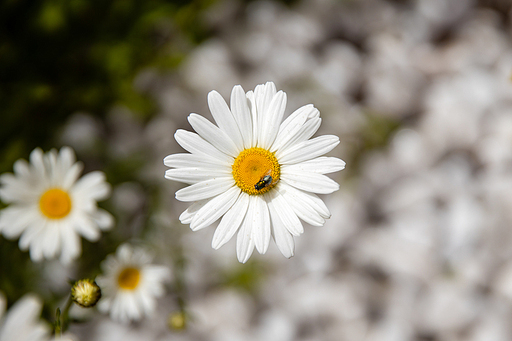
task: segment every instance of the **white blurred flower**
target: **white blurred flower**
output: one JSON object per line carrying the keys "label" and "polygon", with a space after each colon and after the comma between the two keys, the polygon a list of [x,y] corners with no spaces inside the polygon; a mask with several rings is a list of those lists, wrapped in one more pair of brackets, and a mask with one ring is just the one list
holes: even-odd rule
{"label": "white blurred flower", "polygon": [[0,341],[33,341],[48,340],[50,332],[49,326],[39,320],[42,307],[42,302],[35,295],[27,294],[19,300],[7,311],[7,315],[3,317],[5,306],[5,298],[0,294]]}
{"label": "white blurred flower", "polygon": [[165,291],[163,283],[170,279],[170,272],[167,267],[151,264],[152,258],[146,251],[141,248],[133,248],[127,244],[119,246],[115,255],[109,255],[101,265],[104,274],[95,280],[101,288],[103,297],[98,304],[98,308],[103,312],[109,312],[112,319],[126,324],[132,320],[139,320],[145,316],[150,315],[155,309],[157,297],[162,297]]}
{"label": "white blurred flower", "polygon": [[101,230],[108,230],[113,224],[113,218],[109,213],[97,207],[97,201],[105,199],[109,195],[110,187],[106,181],[104,173],[98,171],[92,172],[78,179],[83,165],[75,161],[75,154],[71,148],[63,147],[59,153],[54,149],[45,154],[38,147],[30,154],[30,163],[22,159],[14,163],[14,174],[7,173],[0,176],[0,200],[10,205],[0,212],[0,232],[7,238],[16,238],[20,236],[19,245],[22,250],[30,249],[30,256],[33,261],[40,261],[44,258],[51,259],[60,254],[60,261],[67,264],[81,254],[80,235],[91,241],[99,240]]}
{"label": "white blurred flower", "polygon": [[79,341],[78,337],[73,334],[69,333],[65,333],[59,336],[55,336],[53,340],[54,341]]}
{"label": "white blurred flower", "polygon": [[189,224],[193,231],[207,227],[222,217],[212,241],[212,247],[217,249],[229,241],[237,231],[237,256],[239,261],[245,263],[251,255],[255,247],[261,253],[266,253],[272,234],[281,253],[288,258],[294,255],[294,236],[300,235],[304,230],[299,218],[314,226],[322,226],[330,214],[324,203],[315,193],[327,194],[339,190],[339,185],[323,174],[344,170],[345,162],[337,158],[320,156],[335,148],[340,139],[332,134],[310,139],[320,126],[319,111],[311,104],[299,108],[282,122],[286,104],[286,94],[281,91],[277,92],[274,83],[269,82],[245,93],[241,86],[234,86],[231,95],[231,110],[218,92],[213,91],[208,94],[208,104],[218,127],[198,114],[191,114],[188,119],[197,134],[179,129],[175,135],[177,142],[190,153],[168,155],[164,160],[165,165],[175,168],[166,171],[165,178],[186,183],[191,185],[176,192],[177,200],[194,203],[179,217],[182,223]]}

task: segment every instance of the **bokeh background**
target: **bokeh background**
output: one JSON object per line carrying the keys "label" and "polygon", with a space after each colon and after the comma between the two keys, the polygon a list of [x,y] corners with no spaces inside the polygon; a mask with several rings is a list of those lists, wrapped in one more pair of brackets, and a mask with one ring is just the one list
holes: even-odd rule
{"label": "bokeh background", "polygon": [[[0,2],[0,172],[11,172],[14,160],[27,157],[37,145],[45,150],[71,145],[87,171],[103,170],[114,190],[110,199],[100,204],[116,217],[116,227],[95,244],[83,240],[83,256],[68,268],[53,260],[33,265],[27,253],[19,250],[16,242],[0,237],[0,287],[10,305],[27,292],[34,292],[46,302],[42,318],[53,321],[55,309],[65,302],[70,280],[99,274],[99,263],[123,241],[151,247],[157,256],[157,262],[172,267],[173,280],[153,317],[124,327],[93,311],[73,310],[70,330],[81,340],[172,340],[253,341],[323,340],[342,341],[508,341],[512,339],[512,2],[505,0],[303,0],[281,2],[228,0],[174,1],[154,0],[5,0]],[[210,246],[214,227],[193,233],[176,218],[188,205],[174,200],[174,191],[184,186],[164,179],[163,157],[182,150],[172,137],[177,128],[191,129],[185,118],[193,111],[210,118],[205,95],[214,88],[227,99],[234,84],[241,84],[246,91],[269,80],[288,93],[287,113],[311,102],[320,110],[323,123],[318,134],[337,134],[342,142],[330,155],[346,160],[347,169],[331,176],[342,185],[339,191],[324,198],[333,215],[323,228],[307,226],[304,234],[296,239],[296,256],[288,260],[281,256],[273,243],[266,255],[254,254],[246,265],[237,263],[234,240],[215,252]],[[168,316],[183,308],[190,316],[185,330],[169,329]]]}

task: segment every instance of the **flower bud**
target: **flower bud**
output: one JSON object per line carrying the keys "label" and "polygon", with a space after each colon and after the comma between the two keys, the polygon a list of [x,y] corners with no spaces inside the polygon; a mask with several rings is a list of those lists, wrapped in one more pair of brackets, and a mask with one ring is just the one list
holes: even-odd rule
{"label": "flower bud", "polygon": [[168,325],[170,329],[178,331],[186,329],[187,319],[186,315],[183,311],[180,311],[169,314],[168,321]]}
{"label": "flower bud", "polygon": [[75,282],[71,289],[71,296],[74,302],[83,307],[87,308],[92,307],[98,302],[101,297],[101,290],[94,280],[88,279],[82,279],[76,282]]}

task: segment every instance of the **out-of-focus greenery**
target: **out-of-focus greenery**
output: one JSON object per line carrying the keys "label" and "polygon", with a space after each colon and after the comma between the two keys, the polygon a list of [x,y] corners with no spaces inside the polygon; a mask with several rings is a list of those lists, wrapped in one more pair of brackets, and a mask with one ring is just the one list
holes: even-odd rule
{"label": "out-of-focus greenery", "polygon": [[53,146],[51,138],[67,117],[77,111],[86,111],[101,118],[115,104],[122,104],[146,118],[155,111],[153,102],[145,95],[133,90],[133,79],[142,68],[152,67],[164,70],[172,70],[180,63],[188,49],[209,36],[199,17],[215,0],[184,1],[144,0],[7,0],[0,2],[0,109],[2,121],[0,125],[0,172],[10,171],[14,160],[20,157],[26,157],[34,147],[39,146],[46,150]]}
{"label": "out-of-focus greenery", "polygon": [[350,154],[346,156],[347,163],[351,165],[345,172],[347,177],[355,177],[360,171],[362,159],[369,152],[376,149],[383,148],[388,145],[389,140],[393,135],[401,126],[400,120],[394,118],[368,111],[364,112],[365,118],[365,124],[362,125],[356,135],[356,139],[345,141],[352,146],[350,149]]}
{"label": "out-of-focus greenery", "polygon": [[[171,73],[191,49],[211,34],[200,19],[206,9],[217,0],[182,1],[143,0],[7,0],[0,3],[0,173],[11,172],[15,160],[27,157],[36,146],[46,151],[59,146],[56,140],[57,133],[69,116],[78,111],[84,111],[102,120],[114,105],[123,105],[138,115],[143,123],[156,111],[155,104],[149,96],[134,89],[134,79],[142,69],[151,68]],[[41,280],[39,266],[31,262],[28,253],[19,250],[17,240],[10,241],[0,236],[0,289],[8,299],[9,305],[28,292],[37,292]],[[107,232],[98,243],[82,242],[84,254],[92,255],[80,260],[76,270],[79,275],[92,276],[97,275],[99,262],[121,242],[120,237]],[[141,165],[127,160],[108,161],[100,150],[96,166],[106,172],[108,181],[113,185],[134,180]],[[45,306],[45,316],[51,320],[54,301]],[[99,203],[118,218],[108,203]]]}

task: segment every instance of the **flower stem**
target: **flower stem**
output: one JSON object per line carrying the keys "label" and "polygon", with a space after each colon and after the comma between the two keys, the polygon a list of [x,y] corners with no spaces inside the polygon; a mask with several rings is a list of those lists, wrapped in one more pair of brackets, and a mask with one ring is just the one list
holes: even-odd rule
{"label": "flower stem", "polygon": [[62,314],[60,308],[57,308],[56,314],[56,318],[54,331],[56,337],[60,337],[61,336],[63,331],[67,330],[68,325],[69,323],[68,318],[69,320],[69,311],[73,302],[70,295],[62,312]]}

